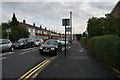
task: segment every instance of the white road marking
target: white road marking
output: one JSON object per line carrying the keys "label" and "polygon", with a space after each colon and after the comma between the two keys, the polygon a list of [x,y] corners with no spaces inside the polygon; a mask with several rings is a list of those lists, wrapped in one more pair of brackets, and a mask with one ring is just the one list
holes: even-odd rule
{"label": "white road marking", "polygon": [[8,57],[2,57],[4,58],[0,58],[0,60],[3,60],[7,58]]}
{"label": "white road marking", "polygon": [[7,54],[13,54],[15,52],[10,52]]}
{"label": "white road marking", "polygon": [[24,51],[33,49],[35,48],[27,48],[29,49],[23,49],[19,51]]}
{"label": "white road marking", "polygon": [[0,56],[4,56],[9,54],[13,54],[15,52],[8,52],[0,54]]}
{"label": "white road marking", "polygon": [[3,52],[0,56],[3,56],[8,54],[8,52],[4,53]]}
{"label": "white road marking", "polygon": [[20,53],[20,55],[25,54],[36,50],[38,49],[33,49],[35,50],[32,50]]}
{"label": "white road marking", "polygon": [[24,54],[32,51],[28,51],[20,53],[21,54],[19,55]]}

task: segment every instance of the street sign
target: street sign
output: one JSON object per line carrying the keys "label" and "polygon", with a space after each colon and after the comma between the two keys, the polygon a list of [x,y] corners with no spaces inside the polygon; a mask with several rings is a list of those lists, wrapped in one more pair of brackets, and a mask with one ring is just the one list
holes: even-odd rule
{"label": "street sign", "polygon": [[70,24],[70,19],[62,19],[62,26],[69,26]]}
{"label": "street sign", "polygon": [[69,27],[67,29],[66,27],[66,32],[71,32],[72,29]]}
{"label": "street sign", "polygon": [[11,32],[11,29],[9,28],[5,30],[7,31],[5,32]]}

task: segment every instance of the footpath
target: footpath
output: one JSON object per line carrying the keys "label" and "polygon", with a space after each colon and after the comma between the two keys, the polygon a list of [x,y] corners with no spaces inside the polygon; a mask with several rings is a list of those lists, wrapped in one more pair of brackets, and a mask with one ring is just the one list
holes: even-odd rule
{"label": "footpath", "polygon": [[71,47],[67,52],[66,57],[64,54],[64,50],[63,52],[59,54],[59,56],[55,59],[46,67],[40,72],[36,79],[41,78],[41,79],[44,78],[61,78],[59,79],[63,78],[66,79],[67,77],[67,79],[71,78],[73,79],[77,78],[83,80],[86,78],[86,79],[97,80],[95,79],[106,80],[117,80],[115,75],[113,71],[108,67],[102,63],[98,61],[95,57],[89,54],[86,50],[87,49],[82,48],[80,44],[78,43],[80,42],[74,42],[71,46]]}

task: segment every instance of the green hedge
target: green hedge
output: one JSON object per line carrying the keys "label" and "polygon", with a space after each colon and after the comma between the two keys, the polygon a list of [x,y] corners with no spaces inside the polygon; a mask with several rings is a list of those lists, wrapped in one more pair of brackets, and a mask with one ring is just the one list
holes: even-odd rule
{"label": "green hedge", "polygon": [[81,45],[85,48],[86,41],[86,37],[81,37],[80,41]]}
{"label": "green hedge", "polygon": [[89,40],[89,47],[88,51],[92,54],[98,57],[99,59],[108,64],[119,70],[120,70],[120,38],[118,36],[112,35],[108,35],[104,36],[99,36],[93,37],[90,39]]}

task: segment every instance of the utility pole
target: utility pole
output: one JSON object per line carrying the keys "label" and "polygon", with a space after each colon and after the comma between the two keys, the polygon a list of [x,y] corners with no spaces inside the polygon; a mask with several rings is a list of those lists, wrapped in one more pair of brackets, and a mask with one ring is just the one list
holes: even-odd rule
{"label": "utility pole", "polygon": [[73,38],[72,33],[72,11],[70,11],[70,27],[71,29],[70,34],[70,38],[72,42],[72,36]]}

